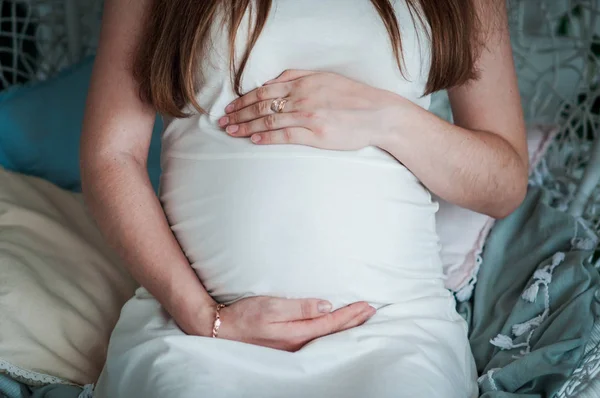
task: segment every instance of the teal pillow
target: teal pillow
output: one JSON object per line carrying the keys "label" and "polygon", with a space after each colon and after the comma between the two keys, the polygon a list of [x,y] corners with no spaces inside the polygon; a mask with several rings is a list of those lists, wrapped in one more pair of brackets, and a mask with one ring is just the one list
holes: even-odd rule
{"label": "teal pillow", "polygon": [[[61,72],[55,77],[45,81],[11,88],[0,93],[0,166],[10,170],[43,178],[63,188],[74,191],[80,191],[81,187],[79,164],[79,143],[87,93],[93,65],[93,57],[89,57],[78,64]],[[148,170],[153,187],[157,190],[160,173],[160,136],[162,128],[161,118],[157,118],[149,151]]]}

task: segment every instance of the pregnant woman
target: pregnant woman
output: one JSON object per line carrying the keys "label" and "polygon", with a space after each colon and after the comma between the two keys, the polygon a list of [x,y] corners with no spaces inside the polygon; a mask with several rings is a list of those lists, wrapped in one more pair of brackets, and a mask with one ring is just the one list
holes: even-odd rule
{"label": "pregnant woman", "polygon": [[[106,364],[94,393],[97,398],[235,398],[320,398],[477,397],[477,375],[467,339],[467,325],[455,311],[453,296],[444,287],[435,220],[437,206],[429,194],[498,218],[509,214],[524,197],[527,179],[526,141],[507,28],[507,14],[503,0],[106,0],[103,27],[88,103],[82,147],[82,167],[85,198],[107,239],[119,250],[141,287],[124,307],[110,340]],[[146,158],[156,111],[163,116],[161,187],[157,199],[146,174]],[[445,122],[428,111],[431,93],[448,88],[455,124]]]}

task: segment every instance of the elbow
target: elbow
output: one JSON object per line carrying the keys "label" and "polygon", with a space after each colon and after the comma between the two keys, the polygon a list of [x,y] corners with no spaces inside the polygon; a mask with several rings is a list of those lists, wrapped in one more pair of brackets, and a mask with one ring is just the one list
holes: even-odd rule
{"label": "elbow", "polygon": [[505,218],[514,212],[523,202],[527,194],[528,181],[528,177],[527,173],[521,173],[521,176],[512,180],[510,184],[507,184],[507,188],[500,192],[501,193],[495,197],[501,200],[495,200],[487,213],[490,216],[496,219],[501,219]]}
{"label": "elbow", "polygon": [[80,169],[81,190],[83,197],[86,202],[90,202],[95,193],[107,188],[110,183],[111,179],[116,178],[116,174],[119,170],[127,166],[123,160],[119,157],[117,153],[97,150],[86,150],[82,148],[80,151],[80,161],[79,165]]}

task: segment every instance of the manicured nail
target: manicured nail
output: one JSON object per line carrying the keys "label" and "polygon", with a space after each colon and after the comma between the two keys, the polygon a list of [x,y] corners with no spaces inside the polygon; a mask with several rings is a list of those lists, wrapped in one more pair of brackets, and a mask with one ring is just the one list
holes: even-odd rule
{"label": "manicured nail", "polygon": [[226,126],[229,122],[229,118],[225,116],[221,118],[218,121],[219,126],[222,127]]}
{"label": "manicured nail", "polygon": [[225,112],[228,113],[232,112],[234,109],[235,108],[233,104],[229,104],[225,109]]}
{"label": "manicured nail", "polygon": [[226,128],[226,132],[230,134],[234,134],[235,133],[239,130],[239,126],[237,125],[231,125]]}
{"label": "manicured nail", "polygon": [[259,135],[254,135],[251,137],[251,141],[255,143],[257,143],[261,141],[261,136]]}
{"label": "manicured nail", "polygon": [[331,312],[332,308],[332,304],[326,301],[322,301],[318,303],[318,311],[322,313],[327,313]]}

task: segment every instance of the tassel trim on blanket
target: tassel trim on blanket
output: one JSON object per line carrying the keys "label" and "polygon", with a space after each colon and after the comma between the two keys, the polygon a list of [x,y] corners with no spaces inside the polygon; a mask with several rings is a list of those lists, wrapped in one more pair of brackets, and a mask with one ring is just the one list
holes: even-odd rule
{"label": "tassel trim on blanket", "polygon": [[78,398],[93,398],[94,384],[88,384],[84,386],[83,391],[79,394]]}
{"label": "tassel trim on blanket", "polygon": [[[519,348],[523,348],[520,352],[521,356],[528,354],[531,350],[530,342],[536,328],[549,316],[550,310],[550,305],[549,284],[551,283],[554,270],[558,266],[564,261],[566,255],[562,252],[558,252],[553,256],[551,264],[535,271],[533,276],[534,282],[521,294],[521,298],[527,302],[534,303],[540,293],[540,288],[543,288],[544,294],[544,309],[543,313],[523,323],[513,325],[511,331],[515,338],[528,334],[526,340],[521,343],[515,343],[512,337],[503,334],[499,334],[494,338],[490,340],[491,344],[503,350],[509,350]],[[520,358],[516,355],[515,358]]]}
{"label": "tassel trim on blanket", "polygon": [[489,384],[490,388],[494,391],[498,391],[498,388],[493,377],[494,373],[498,370],[500,370],[500,368],[494,368],[489,370],[484,374],[478,378],[477,382],[480,387],[481,385],[487,381]]}

